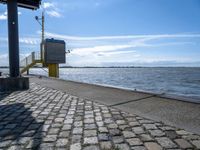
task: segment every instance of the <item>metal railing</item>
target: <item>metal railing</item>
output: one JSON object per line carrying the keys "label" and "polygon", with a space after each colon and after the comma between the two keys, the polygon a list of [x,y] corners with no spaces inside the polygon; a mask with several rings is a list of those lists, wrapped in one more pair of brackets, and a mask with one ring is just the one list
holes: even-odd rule
{"label": "metal railing", "polygon": [[41,53],[39,52],[34,52],[35,56],[35,58],[34,56],[35,60],[41,60]]}
{"label": "metal railing", "polygon": [[23,68],[24,68],[30,65],[36,61],[39,60],[41,60],[40,52],[32,52],[31,54],[20,61],[20,67]]}

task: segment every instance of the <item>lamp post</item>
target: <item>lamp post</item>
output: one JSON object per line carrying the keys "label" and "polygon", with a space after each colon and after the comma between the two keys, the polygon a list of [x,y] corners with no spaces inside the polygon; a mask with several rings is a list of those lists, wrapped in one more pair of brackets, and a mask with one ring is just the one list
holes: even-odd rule
{"label": "lamp post", "polygon": [[[41,42],[40,47],[40,51],[41,59],[43,62],[44,58],[43,50],[44,36],[45,36],[44,33],[44,21],[45,23],[44,11],[42,11],[42,17],[40,18],[37,16],[35,16],[36,21],[39,23],[42,28]],[[44,66],[44,63],[43,64]]]}
{"label": "lamp post", "polygon": [[[42,13],[42,17],[40,18],[37,16],[35,16],[36,21],[40,24],[42,28],[42,31],[41,42],[45,41],[44,40],[44,18],[45,20],[44,15],[44,10]],[[42,22],[40,22],[41,19]]]}

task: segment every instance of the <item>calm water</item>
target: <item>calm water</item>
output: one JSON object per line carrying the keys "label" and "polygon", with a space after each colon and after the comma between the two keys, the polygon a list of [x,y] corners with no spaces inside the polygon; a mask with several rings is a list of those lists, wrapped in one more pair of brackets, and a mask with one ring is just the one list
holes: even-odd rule
{"label": "calm water", "polygon": [[[60,78],[67,80],[79,81],[82,82],[96,84],[103,84],[125,88],[135,89],[159,93],[165,93],[175,95],[195,98],[200,100],[200,68],[61,68],[60,71]],[[33,74],[47,75],[47,72],[41,69],[33,69],[29,72]]]}

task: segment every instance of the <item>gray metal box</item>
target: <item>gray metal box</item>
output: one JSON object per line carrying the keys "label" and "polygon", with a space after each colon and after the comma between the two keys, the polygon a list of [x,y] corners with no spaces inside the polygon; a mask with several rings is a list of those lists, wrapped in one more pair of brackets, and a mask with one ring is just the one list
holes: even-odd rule
{"label": "gray metal box", "polygon": [[65,51],[65,41],[61,40],[50,39],[46,39],[44,43],[44,59],[45,63],[50,64],[57,64],[64,63],[66,62]]}

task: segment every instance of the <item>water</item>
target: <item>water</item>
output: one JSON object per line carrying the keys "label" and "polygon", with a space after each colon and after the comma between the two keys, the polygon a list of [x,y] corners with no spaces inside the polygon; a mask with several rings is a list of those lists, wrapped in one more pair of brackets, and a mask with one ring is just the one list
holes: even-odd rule
{"label": "water", "polygon": [[[158,93],[164,93],[174,95],[194,98],[200,100],[200,68],[60,68],[60,78],[67,80],[77,81],[86,83],[97,84],[101,84],[120,87],[125,88],[141,90]],[[47,72],[46,72],[40,68],[35,69],[31,69],[30,73],[33,74],[46,75],[47,77]]]}

